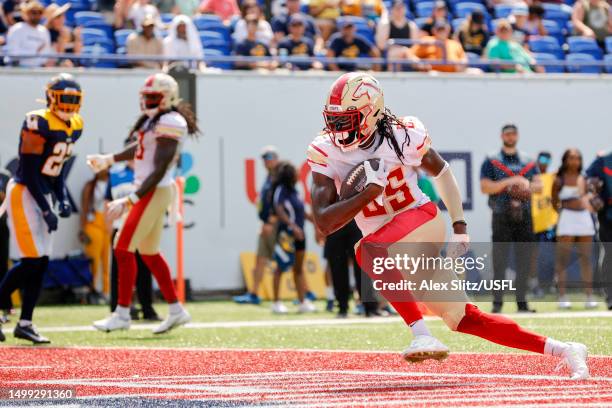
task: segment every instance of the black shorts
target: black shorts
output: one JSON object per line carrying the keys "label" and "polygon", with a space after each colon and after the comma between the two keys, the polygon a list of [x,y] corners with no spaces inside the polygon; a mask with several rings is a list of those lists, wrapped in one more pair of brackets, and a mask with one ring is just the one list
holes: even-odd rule
{"label": "black shorts", "polygon": [[294,242],[294,246],[296,251],[305,250],[306,248],[306,241],[304,240],[295,240]]}

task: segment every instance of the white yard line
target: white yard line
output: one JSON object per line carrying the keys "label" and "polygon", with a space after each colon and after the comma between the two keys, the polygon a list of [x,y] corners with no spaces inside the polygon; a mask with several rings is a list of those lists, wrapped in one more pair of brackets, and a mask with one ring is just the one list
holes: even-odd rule
{"label": "white yard line", "polygon": [[[377,317],[368,319],[362,318],[338,319],[333,318],[325,319],[278,320],[244,321],[200,322],[187,324],[184,328],[193,329],[245,328],[270,327],[291,327],[314,326],[332,326],[384,324],[402,322],[401,317]],[[522,313],[506,314],[514,319],[545,319],[556,318],[573,319],[596,318],[612,318],[612,312],[606,311],[583,311],[581,312],[553,312],[529,314]],[[57,332],[70,332],[93,331],[97,330],[90,326],[51,326],[49,327],[39,327],[40,330],[48,333]],[[135,330],[150,330],[158,325],[153,323],[151,324],[134,324],[130,327]],[[425,320],[441,320],[436,316],[425,316]]]}

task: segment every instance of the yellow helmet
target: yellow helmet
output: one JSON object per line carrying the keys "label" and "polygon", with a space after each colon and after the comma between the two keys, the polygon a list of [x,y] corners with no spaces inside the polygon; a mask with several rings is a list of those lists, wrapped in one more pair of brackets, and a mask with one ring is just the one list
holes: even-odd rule
{"label": "yellow helmet", "polygon": [[47,105],[51,111],[63,120],[68,121],[75,114],[79,112],[82,102],[82,92],[79,84],[72,75],[63,73],[52,78],[48,83],[46,89],[46,95]]}
{"label": "yellow helmet", "polygon": [[382,118],[385,110],[383,93],[379,83],[372,75],[360,72],[345,73],[335,81],[330,90],[323,113],[326,125],[326,131],[330,136],[335,145],[344,151],[351,151],[367,143],[376,131],[378,121]]}

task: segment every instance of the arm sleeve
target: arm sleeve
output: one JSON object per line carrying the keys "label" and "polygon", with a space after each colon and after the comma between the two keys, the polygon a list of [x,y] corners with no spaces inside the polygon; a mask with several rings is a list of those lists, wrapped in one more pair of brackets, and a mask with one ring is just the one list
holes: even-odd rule
{"label": "arm sleeve", "polygon": [[590,165],[586,171],[586,173],[588,177],[595,177],[602,178],[603,162],[603,158],[599,157]]}
{"label": "arm sleeve", "polygon": [[418,118],[409,116],[402,118],[402,120],[409,138],[409,143],[405,143],[406,133],[401,131],[395,132],[395,136],[399,145],[403,147],[403,152],[406,164],[413,166],[420,166],[422,158],[429,150],[431,146],[431,139],[427,129],[423,123]]}
{"label": "arm sleeve", "polygon": [[21,154],[20,159],[24,165],[22,166],[23,172],[22,174],[23,182],[43,213],[51,210],[48,202],[43,192],[43,184],[44,182],[40,170],[43,165],[43,158],[41,155],[31,154]]}
{"label": "arm sleeve", "polygon": [[61,171],[58,177],[54,178],[52,185],[52,189],[56,199],[58,202],[62,202],[66,199],[67,195],[66,184],[65,185],[66,173],[67,171],[65,165]]}
{"label": "arm sleeve", "polygon": [[480,177],[481,180],[486,178],[487,179],[494,180],[493,168],[491,163],[489,159],[487,157],[481,166]]}
{"label": "arm sleeve", "polygon": [[307,161],[312,171],[322,174],[334,180],[335,173],[331,167],[331,163],[329,159],[329,152],[323,144],[322,141],[323,136],[319,136],[308,146],[307,153]]}

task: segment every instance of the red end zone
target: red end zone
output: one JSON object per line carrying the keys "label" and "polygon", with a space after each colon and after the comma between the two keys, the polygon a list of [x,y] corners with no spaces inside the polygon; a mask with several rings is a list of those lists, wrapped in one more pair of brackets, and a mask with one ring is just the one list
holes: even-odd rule
{"label": "red end zone", "polygon": [[88,405],[121,406],[151,406],[164,401],[172,405],[201,406],[289,405],[318,407],[331,406],[386,406],[393,405],[423,407],[448,406],[543,406],[612,406],[612,357],[594,357],[589,359],[593,379],[577,382],[566,379],[567,371],[554,372],[558,360],[547,356],[515,354],[455,354],[442,363],[430,362],[417,365],[407,364],[395,353],[343,352],[338,351],[138,349],[90,348],[14,348],[3,348],[0,363],[0,389],[3,398],[7,398],[7,389],[73,389],[79,400],[70,400]]}

